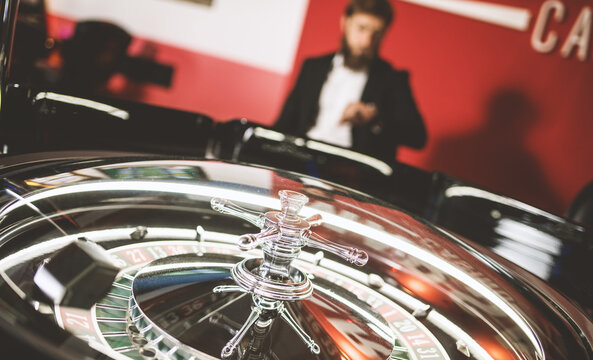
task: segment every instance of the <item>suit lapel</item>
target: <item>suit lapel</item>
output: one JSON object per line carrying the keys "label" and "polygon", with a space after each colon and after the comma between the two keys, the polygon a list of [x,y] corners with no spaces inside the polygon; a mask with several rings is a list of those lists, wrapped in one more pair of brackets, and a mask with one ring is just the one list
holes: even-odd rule
{"label": "suit lapel", "polygon": [[332,61],[335,54],[330,54],[321,58],[316,62],[312,64],[310,83],[308,87],[310,91],[307,95],[309,99],[303,103],[309,104],[308,108],[306,109],[305,116],[307,123],[305,127],[305,132],[309,130],[315,123],[319,110],[319,101],[322,88],[332,67]]}
{"label": "suit lapel", "polygon": [[[382,92],[382,87],[385,82],[383,78],[384,74],[381,70],[381,62],[376,58],[371,64],[369,69],[367,83],[366,83],[361,96],[361,101],[367,103],[373,103],[378,106]],[[352,139],[353,149],[360,151],[360,148],[367,146],[366,142],[371,141],[368,137],[368,125],[361,126],[356,126],[352,127]]]}
{"label": "suit lapel", "polygon": [[361,98],[362,102],[376,103],[380,97],[382,84],[384,83],[382,77],[381,65],[378,59],[375,59],[372,63],[369,69],[368,78],[367,82],[363,90]]}

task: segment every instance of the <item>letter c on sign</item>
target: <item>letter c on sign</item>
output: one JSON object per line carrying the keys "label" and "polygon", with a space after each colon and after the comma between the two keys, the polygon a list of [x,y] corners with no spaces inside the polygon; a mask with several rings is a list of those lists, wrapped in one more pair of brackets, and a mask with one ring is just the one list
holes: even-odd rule
{"label": "letter c on sign", "polygon": [[552,51],[558,42],[558,35],[553,31],[549,31],[547,38],[545,35],[547,24],[553,13],[556,22],[560,22],[564,19],[565,11],[565,7],[560,1],[554,0],[548,0],[543,3],[540,9],[531,37],[531,45],[537,52],[547,53]]}

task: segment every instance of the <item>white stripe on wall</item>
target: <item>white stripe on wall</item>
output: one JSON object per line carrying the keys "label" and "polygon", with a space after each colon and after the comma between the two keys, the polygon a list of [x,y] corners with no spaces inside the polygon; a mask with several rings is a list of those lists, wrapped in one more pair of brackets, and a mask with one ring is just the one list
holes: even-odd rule
{"label": "white stripe on wall", "polygon": [[413,3],[422,6],[481,21],[513,29],[523,31],[527,30],[531,18],[531,14],[529,10],[521,8],[481,1],[459,0],[399,0],[404,2]]}
{"label": "white stripe on wall", "polygon": [[290,73],[299,42],[309,0],[213,0],[211,7],[180,0],[46,0],[47,10],[52,14],[76,20],[96,19],[114,22],[134,35],[252,66],[284,74]]}

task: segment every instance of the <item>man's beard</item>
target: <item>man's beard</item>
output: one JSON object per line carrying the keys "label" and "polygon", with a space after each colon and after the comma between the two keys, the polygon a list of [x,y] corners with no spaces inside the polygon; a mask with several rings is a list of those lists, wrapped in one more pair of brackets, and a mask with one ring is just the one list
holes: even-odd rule
{"label": "man's beard", "polygon": [[350,69],[355,70],[363,70],[367,69],[372,60],[376,59],[377,51],[373,49],[360,55],[356,55],[352,54],[351,50],[347,43],[345,36],[342,36],[342,43],[341,52],[344,57],[344,66]]}

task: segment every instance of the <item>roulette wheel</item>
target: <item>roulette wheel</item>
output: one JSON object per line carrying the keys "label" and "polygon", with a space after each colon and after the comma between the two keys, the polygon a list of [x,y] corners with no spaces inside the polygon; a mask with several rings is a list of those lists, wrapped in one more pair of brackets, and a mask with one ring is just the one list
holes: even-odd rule
{"label": "roulette wheel", "polygon": [[23,155],[3,158],[0,221],[0,341],[4,349],[21,352],[22,358],[79,359],[433,359],[593,359],[593,322],[577,305],[537,277],[476,243],[465,240],[380,200],[348,188],[292,172],[210,160],[190,160],[171,157],[66,152]]}
{"label": "roulette wheel", "polygon": [[[361,180],[376,179],[371,185],[361,182],[350,184],[360,190],[396,193],[388,202],[341,185],[298,173],[306,169],[336,181],[353,174],[350,159],[317,144],[304,150],[299,138],[277,145],[278,136],[263,129],[250,131],[242,121],[214,129],[210,117],[124,101],[112,102],[32,89],[7,82],[17,2],[2,1],[0,71],[2,140],[14,155],[1,157],[0,170],[0,342],[3,356],[27,359],[361,359],[422,360],[593,359],[593,322],[581,305],[541,279],[482,244],[456,236],[436,225],[463,228],[456,220],[478,214],[477,205],[441,200],[437,209],[430,208],[438,194],[469,188],[463,184],[446,184],[446,191],[431,193],[432,175],[404,167],[370,166],[364,157]],[[484,207],[491,218],[484,226],[474,221],[478,230],[498,228],[510,209]],[[571,234],[581,230],[536,218],[537,223]],[[504,234],[522,237],[513,221],[510,233],[507,220]],[[112,152],[82,151],[117,144]],[[114,151],[171,153],[167,155],[141,155]],[[390,173],[410,174],[391,182]],[[210,147],[212,131],[222,137]],[[258,163],[262,166],[236,164],[233,160]],[[214,154],[219,160],[194,160]],[[454,191],[453,201],[468,198]],[[238,139],[225,144],[229,132]],[[284,160],[287,153],[302,162]],[[286,164],[301,168],[277,169]]]}

